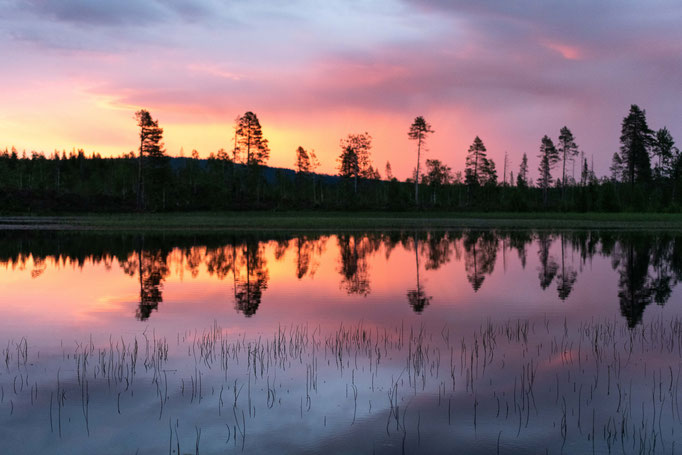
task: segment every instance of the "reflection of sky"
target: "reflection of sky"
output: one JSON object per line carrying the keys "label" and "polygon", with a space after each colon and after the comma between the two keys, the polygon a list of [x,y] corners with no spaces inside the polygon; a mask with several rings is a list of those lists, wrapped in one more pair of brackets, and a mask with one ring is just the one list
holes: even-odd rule
{"label": "reflection of sky", "polygon": [[[313,324],[365,320],[373,324],[391,325],[402,322],[437,324],[441,322],[475,322],[487,317],[532,317],[546,313],[579,317],[587,313],[596,317],[611,317],[619,313],[618,292],[618,274],[612,269],[611,258],[597,255],[582,264],[579,254],[567,244],[565,248],[565,264],[578,270],[576,284],[568,298],[562,302],[557,295],[557,278],[543,291],[540,286],[537,241],[527,245],[527,264],[523,269],[516,250],[503,249],[500,241],[492,274],[484,276],[482,287],[475,293],[468,279],[465,261],[467,253],[459,240],[452,244],[451,260],[436,269],[425,270],[426,252],[420,253],[420,284],[432,299],[421,315],[413,314],[406,297],[407,291],[416,287],[416,268],[414,251],[397,244],[387,260],[385,245],[367,255],[370,292],[366,297],[347,294],[341,284],[339,251],[336,239],[331,237],[320,254],[313,254],[309,273],[299,280],[296,276],[296,242],[292,240],[280,258],[276,258],[277,243],[273,241],[265,245],[263,254],[269,279],[256,315],[248,319],[235,311],[232,271],[222,280],[209,273],[203,260],[193,276],[181,251],[175,249],[168,257],[169,275],[162,283],[163,300],[144,324],[163,332],[177,332],[188,325],[201,327],[216,319],[225,327],[270,329],[282,321],[309,321]],[[87,262],[81,269],[74,264],[58,264],[48,256],[39,276],[33,278],[31,273],[35,268],[31,257],[23,266],[8,264],[0,274],[4,290],[1,298],[2,331],[19,337],[30,327],[50,328],[50,334],[88,333],[93,330],[137,330],[142,324],[134,319],[135,309],[139,301],[139,284],[137,276],[125,276],[115,258],[111,264]],[[649,305],[644,313],[654,317],[675,313],[679,292],[675,289],[667,307]],[[561,266],[560,243],[554,240],[548,256]],[[206,249],[197,249],[203,259]]]}
{"label": "reflection of sky", "polygon": [[[225,444],[227,426],[234,427],[232,382],[241,387],[238,416],[244,411],[247,428],[246,448],[251,451],[332,452],[373,450],[390,453],[401,449],[404,428],[409,451],[446,451],[455,445],[465,451],[494,452],[499,434],[505,448],[559,447],[560,404],[555,399],[557,379],[568,406],[570,435],[577,435],[577,395],[598,397],[582,403],[582,431],[587,433],[595,409],[598,434],[617,406],[615,362],[622,370],[619,385],[633,395],[632,420],[650,419],[652,373],[668,382],[668,365],[676,365],[678,358],[661,352],[656,341],[643,346],[629,362],[614,357],[629,336],[618,305],[618,278],[609,258],[597,255],[581,264],[578,254],[567,245],[564,261],[579,270],[575,288],[566,301],[559,301],[555,281],[544,292],[539,286],[538,242],[527,245],[527,265],[522,269],[516,250],[497,251],[494,270],[476,293],[467,279],[465,252],[460,240],[454,243],[451,261],[434,270],[425,270],[426,255],[420,255],[420,282],[432,300],[420,315],[413,313],[405,294],[416,286],[415,252],[398,244],[387,259],[385,245],[367,256],[371,290],[367,297],[348,295],[340,285],[338,241],[332,235],[318,259],[314,277],[295,278],[296,246],[294,241],[277,260],[277,242],[268,242],[263,249],[269,280],[257,313],[248,319],[234,309],[232,274],[220,281],[201,265],[193,277],[179,249],[169,255],[170,274],[163,283],[163,301],[145,322],[134,319],[140,290],[137,277],[124,275],[115,259],[109,267],[89,261],[81,268],[47,259],[44,272],[32,279],[33,260],[21,267],[9,265],[0,272],[3,287],[0,329],[4,340],[28,338],[33,366],[0,372],[5,395],[0,423],[14,435],[9,447],[19,442],[27,428],[38,436],[29,440],[36,452],[52,444],[89,453],[106,443],[128,452],[153,453],[168,447],[168,427],[176,422],[184,451],[194,447],[195,427],[202,428],[201,447],[208,451],[241,449],[241,442]],[[272,341],[274,331],[304,325],[321,340],[339,327],[354,328],[360,322],[374,339],[386,329],[394,342],[402,326],[406,344],[412,330],[425,329],[428,358],[425,375],[412,386],[407,379],[414,373],[405,369],[408,346],[384,348],[377,372],[365,353],[344,352],[344,369],[341,373],[328,346],[321,344],[277,368],[273,362],[265,377],[250,378],[256,417],[249,416],[246,397],[249,380],[246,349],[228,363],[227,378],[216,363],[210,368],[194,359],[191,340],[216,323],[231,340]],[[91,437],[86,439],[74,360],[61,355],[75,351],[74,341],[89,341],[90,333],[96,348],[89,374],[95,371],[97,351],[121,340],[143,342],[143,331],[150,337],[168,337],[169,359],[161,388],[168,382],[169,399],[159,420],[159,399],[151,370],[145,373],[140,360],[133,394],[122,392],[120,416],[117,412],[117,394],[124,387],[93,379],[89,381]],[[481,349],[481,331],[489,321],[499,330],[492,363],[473,369],[475,396],[466,385],[475,333]],[[578,326],[594,320],[617,324],[616,341],[603,342],[607,359],[600,364],[596,390],[592,335],[578,336]],[[48,407],[58,368],[68,395],[62,441],[49,431]],[[523,370],[532,361],[537,373],[533,409],[527,414],[514,409],[514,396],[520,407]],[[645,310],[644,323],[666,323],[679,313],[679,291],[675,291],[664,308],[651,303]],[[507,341],[500,326],[508,321],[513,329],[516,319],[529,319],[529,344]],[[33,406],[25,394],[8,392],[17,373],[40,385],[40,398]],[[305,401],[306,368],[317,359],[318,385],[308,412]],[[401,425],[397,427],[389,408],[388,391],[397,379]],[[200,371],[204,398],[190,402],[188,389]],[[592,447],[585,437],[569,439],[567,453]],[[266,406],[266,383],[275,389],[276,403],[271,410]],[[561,250],[558,240],[550,246],[550,256],[560,264]],[[358,387],[357,421],[351,425],[354,408],[352,384]],[[510,405],[510,418],[496,416],[498,397],[504,413]],[[456,367],[454,392],[449,370],[451,354]],[[479,401],[477,427],[473,427],[473,399]],[[662,415],[672,421],[668,400]],[[225,404],[218,415],[220,388]],[[3,414],[12,399],[13,415]],[[442,337],[448,330],[450,349]],[[440,356],[438,375],[433,363]],[[564,319],[570,331],[564,338]],[[521,413],[522,430],[516,438]],[[467,347],[462,358],[462,341]],[[580,351],[582,366],[576,363]],[[641,374],[646,362],[648,374]]]}
{"label": "reflection of sky", "polygon": [[88,0],[5,0],[0,2],[0,56],[13,67],[0,75],[4,107],[0,131],[8,146],[48,152],[76,147],[115,156],[135,148],[136,134],[132,113],[141,106],[149,109],[165,128],[165,141],[172,155],[197,149],[202,157],[230,145],[232,119],[250,109],[258,114],[273,148],[271,164],[290,167],[297,145],[316,150],[325,173],[334,169],[339,139],[349,133],[368,131],[375,137],[375,162],[382,171],[385,161],[391,159],[395,175],[402,180],[411,174],[414,157],[405,133],[414,116],[423,115],[435,126],[430,155],[461,171],[465,152],[475,136],[480,135],[500,168],[506,150],[515,171],[525,150],[532,160],[544,133],[556,138],[563,124],[572,128],[582,149],[594,158],[597,174],[607,174],[612,152],[617,149],[620,122],[633,102],[647,109],[651,127],[669,126],[674,137],[679,137],[680,102],[676,99],[680,78],[680,4],[674,1],[573,2],[561,4],[523,0],[512,4],[475,0],[452,2],[437,0],[325,1],[259,2]]}

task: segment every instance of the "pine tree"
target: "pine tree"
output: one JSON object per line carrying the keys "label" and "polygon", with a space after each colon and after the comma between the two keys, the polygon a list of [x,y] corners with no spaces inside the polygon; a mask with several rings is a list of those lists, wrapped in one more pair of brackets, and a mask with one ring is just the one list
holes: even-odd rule
{"label": "pine tree", "polygon": [[651,169],[649,156],[648,152],[653,142],[652,133],[647,124],[645,110],[640,109],[637,105],[631,105],[630,111],[627,117],[623,118],[620,142],[621,158],[624,164],[629,182],[633,186],[635,182],[651,180]]}
{"label": "pine tree", "polygon": [[340,176],[354,179],[354,192],[357,193],[358,178],[375,178],[376,174],[373,169],[370,154],[372,137],[367,132],[359,134],[349,134],[346,138],[341,140],[340,144],[342,151],[338,159]]}
{"label": "pine tree", "polygon": [[434,132],[431,128],[431,125],[427,123],[421,115],[415,118],[408,132],[408,138],[417,142],[417,161],[415,183],[415,204],[419,204],[418,194],[419,184],[420,156],[421,150],[425,142],[427,135]]}
{"label": "pine tree", "polygon": [[481,139],[477,135],[469,148],[466,160],[465,174],[466,174],[465,180],[468,186],[476,186],[481,184],[481,169],[483,161],[486,157],[486,148]]}
{"label": "pine tree", "polygon": [[562,161],[562,198],[565,198],[566,176],[566,166],[568,161],[572,161],[579,153],[578,147],[571,131],[565,126],[561,128],[557,150]]}
{"label": "pine tree", "polygon": [[524,188],[528,187],[528,162],[527,155],[528,154],[524,153],[519,167],[519,172],[518,172],[516,185],[520,188]]}
{"label": "pine tree", "polygon": [[654,172],[657,178],[668,178],[671,176],[674,157],[677,151],[674,140],[668,129],[664,127],[657,131],[654,140],[652,150],[653,155],[657,158],[657,162],[655,166]]}
{"label": "pine tree", "polygon": [[256,114],[249,111],[237,119],[235,134],[235,152],[234,150],[235,159],[241,153],[245,153],[245,160],[244,164],[257,166],[266,164],[269,157],[270,150],[268,144],[268,140],[264,138],[261,126]]}
{"label": "pine tree", "polygon": [[390,181],[394,178],[391,165],[389,161],[386,162],[385,170],[386,180]]}
{"label": "pine tree", "polygon": [[612,163],[609,169],[611,173],[611,179],[613,182],[617,182],[623,177],[624,173],[624,168],[622,160],[618,152],[614,152],[612,159]]}
{"label": "pine tree", "polygon": [[166,154],[161,141],[163,136],[163,128],[159,127],[158,120],[154,120],[146,109],[141,109],[135,113],[135,118],[140,129],[139,138],[140,136],[140,143],[138,159],[138,176],[137,199],[137,209],[142,210],[144,203],[143,162],[145,156],[153,158],[161,158]]}
{"label": "pine tree", "polygon": [[311,161],[309,156],[307,152],[303,147],[299,146],[296,151],[296,159],[294,163],[294,168],[297,173],[309,173],[311,170]]}
{"label": "pine tree", "polygon": [[548,193],[548,189],[552,183],[551,171],[559,160],[559,155],[551,139],[546,134],[541,141],[540,152],[538,156],[540,159],[540,164],[538,169],[540,176],[538,181],[538,185],[543,191],[543,196],[544,204],[547,205]]}
{"label": "pine tree", "polygon": [[484,157],[481,161],[480,172],[480,181],[481,185],[493,186],[497,186],[497,173],[495,163],[492,159],[489,159]]}

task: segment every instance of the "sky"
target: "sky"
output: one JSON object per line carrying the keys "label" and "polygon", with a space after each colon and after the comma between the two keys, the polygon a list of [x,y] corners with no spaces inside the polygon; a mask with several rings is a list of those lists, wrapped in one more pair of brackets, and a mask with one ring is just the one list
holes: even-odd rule
{"label": "sky", "polygon": [[554,1],[346,0],[192,0],[0,0],[0,131],[0,145],[47,152],[79,148],[113,157],[136,149],[137,129],[133,116],[136,109],[147,108],[165,130],[164,141],[171,157],[197,150],[202,158],[232,144],[234,119],[248,110],[257,114],[271,147],[270,166],[293,167],[295,147],[314,149],[322,164],[320,172],[335,173],[340,139],[351,133],[369,132],[373,138],[373,162],[383,175],[387,160],[400,180],[410,176],[416,164],[415,145],[407,139],[407,129],[416,116],[423,115],[434,129],[424,158],[439,159],[456,171],[463,170],[466,151],[476,135],[482,138],[501,175],[506,151],[509,159],[508,169],[517,172],[522,153],[528,153],[531,170],[535,173],[540,139],[545,133],[556,140],[563,125],[569,126],[598,175],[607,174],[612,155],[618,150],[621,121],[633,103],[645,108],[651,129],[667,126],[674,137],[682,137],[682,7],[681,1]]}

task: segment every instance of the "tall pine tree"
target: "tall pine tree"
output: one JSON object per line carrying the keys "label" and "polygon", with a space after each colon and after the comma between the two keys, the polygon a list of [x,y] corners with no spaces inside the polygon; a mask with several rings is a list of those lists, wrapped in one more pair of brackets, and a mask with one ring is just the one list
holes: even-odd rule
{"label": "tall pine tree", "polygon": [[418,116],[412,123],[408,132],[408,138],[416,142],[417,144],[417,161],[415,181],[415,204],[419,204],[418,192],[419,188],[420,155],[423,146],[426,140],[427,135],[434,132],[431,128],[430,124],[426,122],[422,116]]}
{"label": "tall pine tree", "polygon": [[466,159],[465,176],[465,181],[467,185],[474,186],[480,185],[481,183],[482,172],[487,150],[482,140],[477,135],[469,148]]}
{"label": "tall pine tree", "polygon": [[645,110],[640,109],[637,105],[631,105],[630,111],[627,117],[623,118],[620,141],[621,159],[625,168],[627,179],[632,186],[637,182],[645,182],[650,180],[651,176],[651,169],[649,155],[648,153],[653,141],[652,133],[647,124]]}
{"label": "tall pine tree", "polygon": [[552,183],[551,171],[559,160],[559,154],[552,141],[546,134],[541,141],[540,152],[538,156],[540,159],[540,164],[538,169],[540,176],[538,180],[538,185],[543,191],[543,200],[545,205],[548,203],[548,189]]}

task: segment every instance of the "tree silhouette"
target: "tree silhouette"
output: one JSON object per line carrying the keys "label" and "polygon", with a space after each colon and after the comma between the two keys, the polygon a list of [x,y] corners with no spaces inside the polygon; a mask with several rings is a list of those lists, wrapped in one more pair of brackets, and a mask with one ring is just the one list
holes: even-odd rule
{"label": "tree silhouette", "polygon": [[650,180],[651,174],[651,169],[648,151],[652,144],[653,140],[652,133],[647,124],[645,110],[640,109],[637,105],[631,105],[628,116],[624,118],[622,124],[620,142],[621,159],[624,165],[628,180],[631,185],[638,181],[646,181]]}
{"label": "tree silhouette", "polygon": [[470,186],[475,186],[481,184],[481,169],[483,161],[486,157],[486,148],[481,139],[477,135],[469,148],[466,159],[465,176],[465,183]]}
{"label": "tree silhouette", "polygon": [[238,117],[235,132],[235,162],[240,154],[245,154],[244,164],[251,166],[256,166],[265,165],[269,157],[270,148],[269,150],[268,140],[264,138],[260,123],[255,113],[248,111],[242,116]]}
{"label": "tree silhouette", "polygon": [[527,157],[526,153],[524,153],[519,167],[519,171],[517,175],[517,180],[516,185],[520,188],[524,188],[528,187],[528,166]]}
{"label": "tree silhouette", "polygon": [[551,171],[558,161],[559,159],[559,155],[551,139],[546,134],[541,141],[540,152],[538,156],[540,159],[539,170],[540,177],[538,180],[538,185],[541,189],[542,187],[544,204],[547,205],[548,199],[548,189],[552,183]]}
{"label": "tree silhouette", "polygon": [[497,174],[495,162],[491,159],[485,157],[481,157],[479,181],[480,185],[490,186],[494,187],[497,186]]}
{"label": "tree silhouette", "polygon": [[294,170],[298,173],[307,173],[311,172],[311,161],[310,157],[307,152],[303,147],[299,146],[296,150],[296,158],[294,164]]}
{"label": "tree silhouette", "polygon": [[415,204],[419,204],[418,192],[419,188],[420,155],[428,135],[434,132],[431,128],[430,124],[426,122],[422,116],[418,116],[414,120],[409,129],[408,134],[408,138],[416,142],[417,144],[417,160],[415,182]]}
{"label": "tree silhouette", "polygon": [[436,204],[436,192],[438,188],[451,183],[453,178],[451,168],[443,163],[439,160],[435,160],[426,159],[426,173],[423,177],[423,182],[429,185],[432,190],[432,202]]}
{"label": "tree silhouette", "polygon": [[142,210],[144,203],[144,195],[143,162],[145,156],[158,159],[164,156],[165,151],[161,142],[163,135],[163,129],[159,127],[158,120],[154,120],[151,115],[147,110],[143,109],[136,112],[134,117],[140,130],[139,134],[140,142],[138,158],[138,174],[137,197],[137,209]]}
{"label": "tree silhouette", "polygon": [[614,152],[612,158],[612,162],[609,169],[611,174],[611,178],[613,182],[617,182],[622,179],[625,179],[626,173],[624,165],[621,157],[618,152]]}
{"label": "tree silhouette", "polygon": [[340,144],[342,151],[338,159],[339,169],[339,174],[341,177],[354,179],[354,193],[357,193],[358,177],[369,178],[375,178],[375,172],[371,164],[370,152],[372,138],[367,132],[359,134],[349,134],[346,138],[341,140]]}
{"label": "tree silhouette", "polygon": [[578,156],[579,152],[577,144],[575,143],[575,139],[571,131],[565,126],[561,128],[557,149],[558,152],[562,161],[562,199],[565,199],[566,175],[566,165],[568,161],[572,161]]}
{"label": "tree silhouette", "polygon": [[674,171],[674,165],[679,151],[675,146],[675,142],[671,134],[667,128],[663,127],[657,131],[653,142],[652,153],[657,159],[657,161],[654,169],[654,173],[657,178],[670,178]]}

